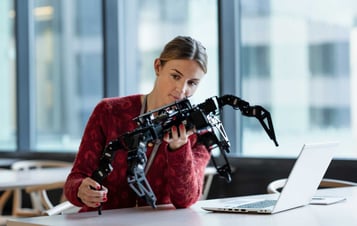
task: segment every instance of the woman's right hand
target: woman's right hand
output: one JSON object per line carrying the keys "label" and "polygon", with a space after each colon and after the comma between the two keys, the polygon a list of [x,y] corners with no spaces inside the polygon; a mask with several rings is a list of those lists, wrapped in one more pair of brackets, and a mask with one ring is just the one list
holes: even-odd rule
{"label": "woman's right hand", "polygon": [[100,206],[102,202],[106,202],[107,200],[107,194],[108,190],[106,187],[102,186],[90,177],[86,177],[88,178],[83,179],[81,184],[78,189],[77,196],[86,206],[95,208]]}

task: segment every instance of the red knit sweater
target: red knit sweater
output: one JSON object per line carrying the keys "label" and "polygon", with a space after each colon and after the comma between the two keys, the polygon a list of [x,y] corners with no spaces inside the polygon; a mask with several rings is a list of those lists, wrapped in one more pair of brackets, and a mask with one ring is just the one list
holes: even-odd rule
{"label": "red knit sweater", "polygon": [[[82,206],[81,211],[90,211],[96,209],[85,206],[77,196],[78,188],[82,180],[86,177],[90,177],[99,165],[99,159],[104,148],[109,142],[117,138],[124,133],[136,129],[136,124],[132,119],[140,114],[141,104],[140,94],[130,96],[104,99],[97,105],[89,119],[85,129],[79,149],[72,170],[67,179],[64,189],[67,199],[76,206]],[[206,166],[210,158],[210,154],[204,146],[196,143],[197,139],[196,135],[191,135],[188,142],[176,151],[168,151],[168,144],[164,142],[160,145],[155,158],[146,176],[150,185],[157,198],[157,204],[166,204],[171,203],[177,208],[185,208],[195,203],[199,198],[202,192],[204,172]],[[113,171],[103,180],[103,185],[108,188],[108,201],[102,204],[103,209],[112,209],[119,208],[134,207],[138,201],[138,205],[147,205],[145,201],[137,198],[137,196],[128,185],[126,172],[127,168],[127,151],[118,149],[116,152],[113,162]],[[148,145],[146,155],[149,158],[153,148]]]}

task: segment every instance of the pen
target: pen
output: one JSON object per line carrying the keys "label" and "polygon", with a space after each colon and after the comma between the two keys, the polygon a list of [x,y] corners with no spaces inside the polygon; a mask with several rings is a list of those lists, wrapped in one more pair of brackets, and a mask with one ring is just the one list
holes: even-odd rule
{"label": "pen", "polygon": [[101,209],[102,205],[100,204],[98,208],[98,215],[101,215],[102,213],[101,211],[102,207]]}
{"label": "pen", "polygon": [[[100,205],[98,207],[98,215],[101,215],[102,213],[102,203],[100,203]],[[102,185],[100,185],[100,190],[102,190]]]}

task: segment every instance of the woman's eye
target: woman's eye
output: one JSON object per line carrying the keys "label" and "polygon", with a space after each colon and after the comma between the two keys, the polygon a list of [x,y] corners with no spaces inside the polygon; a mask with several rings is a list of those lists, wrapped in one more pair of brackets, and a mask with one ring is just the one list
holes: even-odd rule
{"label": "woman's eye", "polygon": [[180,76],[176,74],[171,74],[172,78],[175,80],[179,80],[180,78]]}
{"label": "woman's eye", "polygon": [[194,81],[190,81],[187,83],[191,86],[197,86],[198,84],[198,82]]}

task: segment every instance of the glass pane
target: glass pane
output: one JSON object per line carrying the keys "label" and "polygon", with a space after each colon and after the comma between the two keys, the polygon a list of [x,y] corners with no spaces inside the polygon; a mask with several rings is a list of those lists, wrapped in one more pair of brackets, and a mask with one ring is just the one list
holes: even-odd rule
{"label": "glass pane", "polygon": [[80,141],[84,127],[93,108],[102,97],[103,91],[103,65],[101,0],[79,0],[73,1],[67,0],[63,1],[37,0],[34,4],[35,29],[36,75],[36,100],[37,150],[53,151],[61,151],[65,150],[76,151]]}
{"label": "glass pane", "polygon": [[309,142],[332,141],[340,141],[338,157],[357,157],[357,95],[356,89],[357,81],[357,2],[352,0],[339,1],[333,0],[328,3],[322,0],[306,1],[296,1],[292,5],[290,1],[278,0],[265,1],[257,0],[242,0],[242,36],[243,98],[253,103],[265,106],[272,113],[275,130],[280,147],[276,148],[256,121],[244,120],[243,155],[269,155],[286,156],[297,155],[303,143]]}
{"label": "glass pane", "polygon": [[0,29],[1,27],[0,37],[0,110],[1,114],[0,119],[0,151],[5,151],[14,150],[16,147],[16,114],[15,71],[15,61],[16,55],[15,46],[14,23],[14,6],[12,0],[4,0],[0,2]]}
{"label": "glass pane", "polygon": [[202,102],[209,97],[218,95],[218,43],[217,2],[214,0],[197,0],[193,1],[189,0],[168,0],[164,1],[160,0],[143,0],[137,2],[138,16],[138,23],[137,25],[139,61],[138,69],[140,74],[139,87],[141,93],[146,93],[150,92],[154,84],[155,76],[153,67],[154,59],[159,57],[161,50],[168,41],[179,35],[185,35],[190,36],[201,42],[206,47],[208,54],[208,72],[199,86],[194,96],[191,101],[196,104]]}

